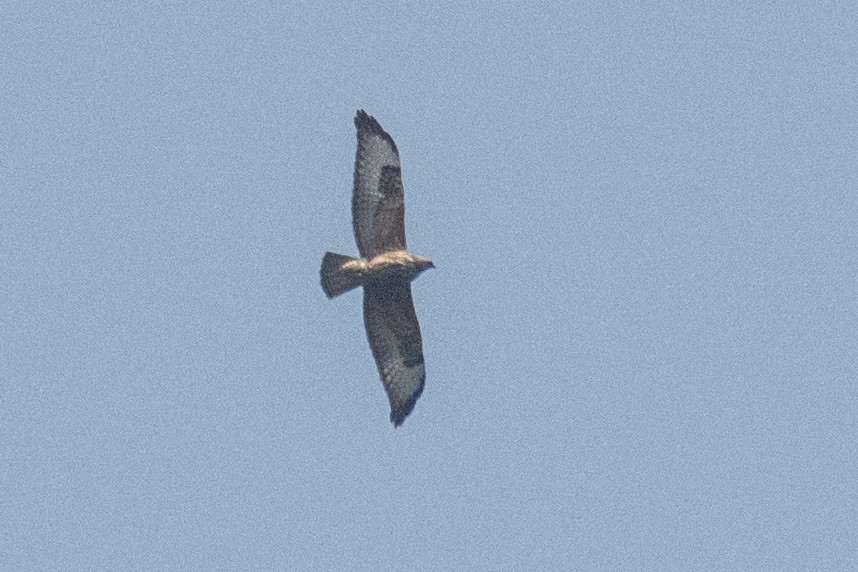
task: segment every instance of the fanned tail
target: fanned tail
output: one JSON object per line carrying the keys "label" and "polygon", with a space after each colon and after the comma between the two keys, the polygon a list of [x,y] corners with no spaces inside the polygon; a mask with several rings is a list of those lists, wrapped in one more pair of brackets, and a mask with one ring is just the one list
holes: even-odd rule
{"label": "fanned tail", "polygon": [[320,272],[322,288],[328,298],[332,298],[357,287],[362,284],[362,277],[361,272],[354,268],[343,268],[343,265],[357,259],[349,256],[328,252],[326,252],[323,258]]}

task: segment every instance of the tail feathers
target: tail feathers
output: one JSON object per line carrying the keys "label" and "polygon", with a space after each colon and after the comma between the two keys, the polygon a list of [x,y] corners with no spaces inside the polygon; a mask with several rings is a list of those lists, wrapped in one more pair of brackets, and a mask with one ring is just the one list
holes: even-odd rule
{"label": "tail feathers", "polygon": [[345,263],[357,260],[357,259],[344,255],[326,252],[323,258],[320,272],[321,278],[321,285],[327,297],[332,298],[357,287],[362,284],[362,278],[361,273],[358,269],[352,268],[342,268]]}

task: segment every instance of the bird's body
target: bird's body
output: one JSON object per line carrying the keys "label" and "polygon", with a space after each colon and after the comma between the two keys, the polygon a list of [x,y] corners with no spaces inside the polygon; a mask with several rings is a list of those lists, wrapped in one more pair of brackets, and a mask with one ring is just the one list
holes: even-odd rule
{"label": "bird's body", "polygon": [[368,282],[382,282],[388,280],[403,280],[412,281],[424,270],[432,266],[431,259],[414,255],[404,250],[399,250],[382,253],[364,262],[364,280]]}
{"label": "bird's body", "polygon": [[399,250],[381,253],[371,258],[354,258],[333,253],[326,253],[322,267],[322,287],[328,297],[332,298],[356,287],[368,285],[380,285],[386,282],[411,282],[423,271],[434,266],[431,260],[425,257],[414,255],[404,250]]}
{"label": "bird's body", "polygon": [[368,340],[391,405],[391,421],[398,427],[412,410],[423,389],[425,374],[421,335],[411,295],[410,283],[423,271],[435,267],[429,258],[411,254],[406,249],[404,226],[404,195],[397,146],[374,118],[360,109],[355,117],[358,139],[352,203],[353,225],[360,258],[327,252],[323,257],[321,269],[321,284],[326,295],[331,298],[362,285],[364,289],[364,319]]}

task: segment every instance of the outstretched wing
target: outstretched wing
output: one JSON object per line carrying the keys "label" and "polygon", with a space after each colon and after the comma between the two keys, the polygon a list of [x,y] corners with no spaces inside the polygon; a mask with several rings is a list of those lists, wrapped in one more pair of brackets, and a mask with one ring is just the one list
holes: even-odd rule
{"label": "outstretched wing", "polygon": [[383,130],[377,121],[363,110],[358,110],[354,121],[357,129],[358,146],[356,155],[352,206],[353,224],[357,246],[362,257],[367,258],[383,252],[406,249],[404,222],[404,196],[398,151],[392,137]]}
{"label": "outstretched wing", "polygon": [[364,314],[365,326],[370,346],[391,405],[391,421],[398,427],[413,409],[423,390],[425,379],[425,368],[420,330],[411,295],[410,283],[406,281],[392,281],[364,286]]}

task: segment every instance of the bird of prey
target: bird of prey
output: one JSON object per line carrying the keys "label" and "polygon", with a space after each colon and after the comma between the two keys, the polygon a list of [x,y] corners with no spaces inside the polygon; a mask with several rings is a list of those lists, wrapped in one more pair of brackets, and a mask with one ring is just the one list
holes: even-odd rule
{"label": "bird of prey", "polygon": [[398,150],[392,138],[380,125],[376,119],[361,109],[356,112],[355,122],[358,144],[355,163],[352,208],[353,227],[360,258],[326,252],[321,263],[321,286],[329,299],[363,285],[364,322],[369,343],[391,406],[390,421],[398,428],[412,410],[424,387],[425,371],[421,334],[412,299],[410,283],[423,271],[435,267],[429,258],[407,252],[404,225],[404,195]]}

